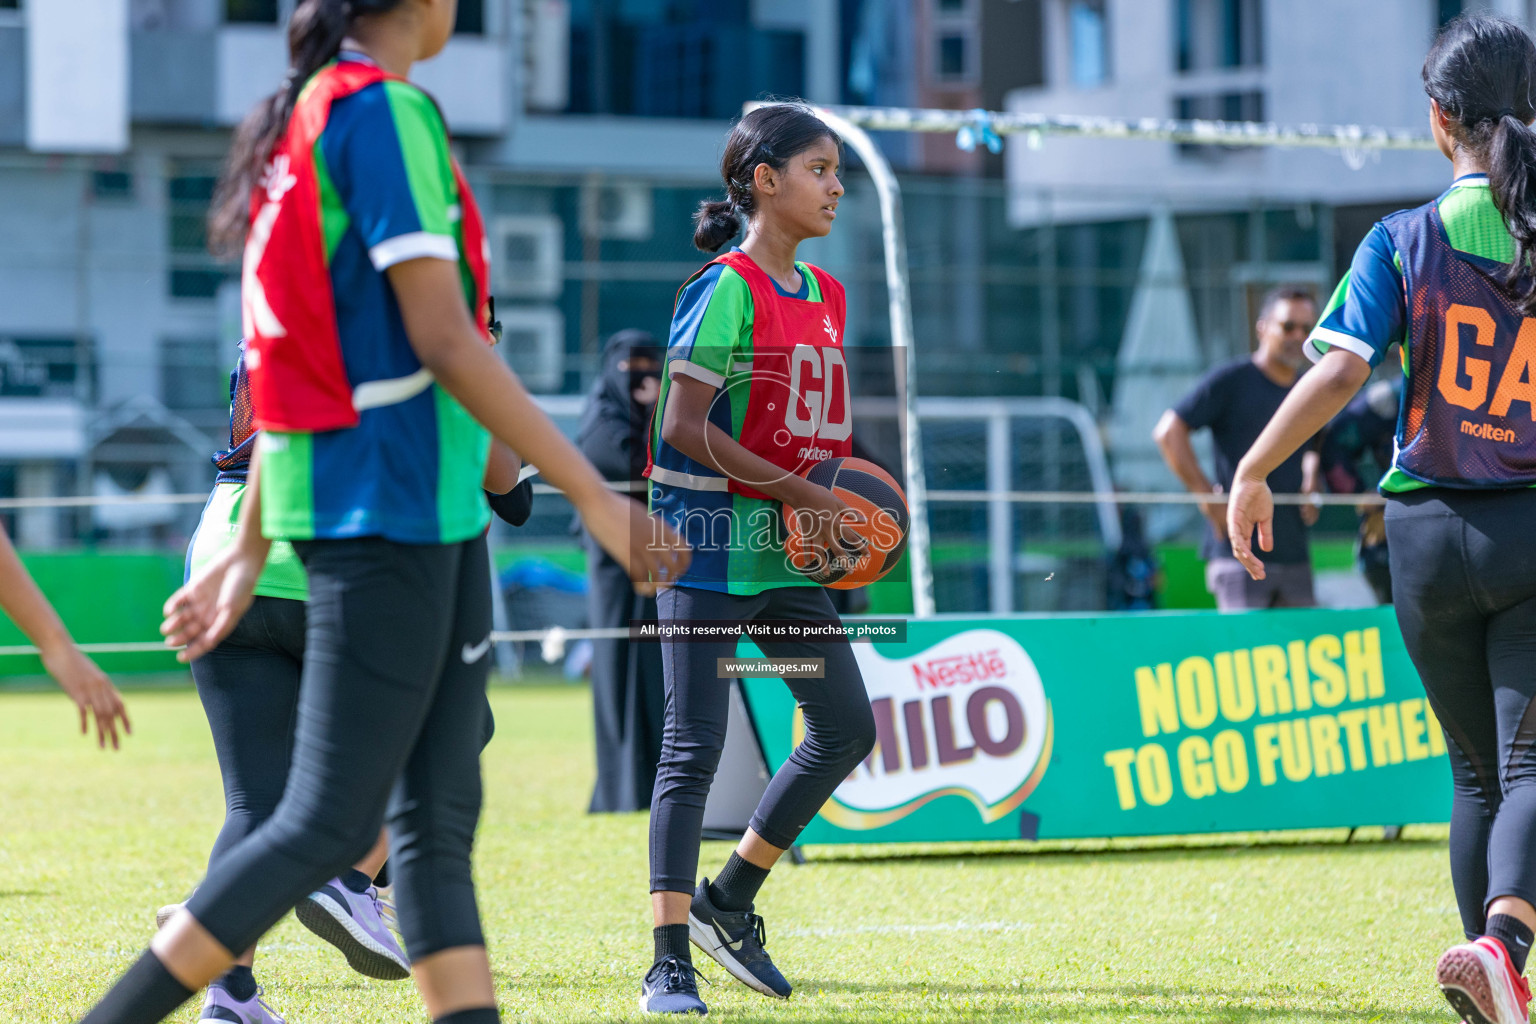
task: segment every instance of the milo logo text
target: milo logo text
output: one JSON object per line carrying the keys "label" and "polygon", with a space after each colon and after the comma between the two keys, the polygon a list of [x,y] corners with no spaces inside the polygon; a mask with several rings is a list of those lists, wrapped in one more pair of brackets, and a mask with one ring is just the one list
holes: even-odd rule
{"label": "milo logo text", "polygon": [[[909,770],[918,771],[933,765],[946,766],[973,760],[979,752],[997,758],[1008,757],[1022,746],[1026,735],[1023,707],[1011,690],[995,686],[985,686],[972,691],[963,704],[947,695],[929,701],[913,700],[900,704],[900,729],[897,724],[897,709],[892,697],[871,701],[877,728],[877,746],[863,764],[873,773],[877,760],[880,771],[888,774]],[[934,737],[930,752],[928,736]]]}
{"label": "milo logo text", "polygon": [[875,645],[854,644],[876,724],[876,746],[867,759],[844,781],[820,813],[833,824],[850,829],[872,829],[897,821],[940,796],[958,796],[970,801],[985,822],[995,821],[1017,808],[1036,786],[1048,765],[1053,732],[1050,711],[1037,669],[1018,641],[993,629],[977,629],[959,633],[908,659],[887,659]]}

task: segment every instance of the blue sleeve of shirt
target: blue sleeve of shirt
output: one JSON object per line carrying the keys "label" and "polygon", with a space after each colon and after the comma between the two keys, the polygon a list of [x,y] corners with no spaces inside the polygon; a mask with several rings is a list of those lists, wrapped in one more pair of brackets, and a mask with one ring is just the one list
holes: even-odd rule
{"label": "blue sleeve of shirt", "polygon": [[675,353],[685,359],[697,340],[700,325],[711,296],[725,268],[723,264],[713,264],[684,286],[679,295],[671,323],[668,347],[669,356]]}
{"label": "blue sleeve of shirt", "polygon": [[[332,187],[350,225],[359,233],[375,267],[380,271],[411,258],[428,257],[456,260],[458,253],[452,225],[456,200],[445,127],[431,99],[413,87],[395,83],[377,83],[335,102],[320,140],[321,172],[330,175]],[[322,196],[322,216],[329,212]]]}
{"label": "blue sleeve of shirt", "polygon": [[719,388],[731,371],[731,365],[746,318],[750,315],[750,296],[744,282],[733,273],[726,279],[727,266],[715,263],[683,288],[679,296],[669,334],[666,375],[669,379],[680,372]]}
{"label": "blue sleeve of shirt", "polygon": [[1343,348],[1367,360],[1372,367],[1379,365],[1391,344],[1404,340],[1407,321],[1404,281],[1390,235],[1381,223],[1377,223],[1358,247],[1347,275],[1335,292],[1316,328],[1306,344],[1306,353],[1315,361],[1333,347]]}

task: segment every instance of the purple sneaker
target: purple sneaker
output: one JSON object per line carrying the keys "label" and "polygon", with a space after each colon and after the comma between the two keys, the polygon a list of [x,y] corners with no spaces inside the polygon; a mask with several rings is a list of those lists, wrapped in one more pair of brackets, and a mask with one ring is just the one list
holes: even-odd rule
{"label": "purple sneaker", "polygon": [[257,993],[249,1000],[236,1000],[229,992],[219,985],[212,985],[206,991],[206,996],[198,1020],[199,1024],[206,1022],[217,1022],[221,1024],[287,1024],[262,999],[262,990],[258,988]]}
{"label": "purple sneaker", "polygon": [[294,911],[301,924],[343,952],[351,968],[365,976],[386,980],[401,980],[410,977],[410,965],[403,950],[384,922],[376,888],[371,887],[363,894],[352,892],[338,879],[333,879],[301,901]]}

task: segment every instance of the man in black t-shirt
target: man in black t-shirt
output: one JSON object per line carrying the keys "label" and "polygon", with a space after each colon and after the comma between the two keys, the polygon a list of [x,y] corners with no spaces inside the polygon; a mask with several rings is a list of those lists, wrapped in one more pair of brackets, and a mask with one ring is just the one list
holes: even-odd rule
{"label": "man in black t-shirt", "polygon": [[[1304,363],[1302,347],[1317,321],[1317,305],[1308,291],[1295,286],[1282,286],[1266,294],[1256,326],[1258,347],[1251,357],[1215,368],[1158,421],[1153,437],[1170,467],[1192,493],[1217,495],[1230,491],[1235,467],[1272,417],[1295,382]],[[1277,505],[1273,521],[1274,550],[1262,553],[1254,539],[1254,549],[1266,563],[1266,580],[1255,581],[1232,555],[1226,533],[1225,500],[1214,500],[1200,504],[1207,522],[1200,552],[1206,561],[1206,583],[1221,610],[1313,606],[1315,602],[1306,528],[1317,520],[1317,506]],[[1312,444],[1283,463],[1267,480],[1275,495],[1316,491],[1319,458]],[[1206,476],[1190,444],[1191,431],[1209,427],[1215,447],[1215,483]]]}

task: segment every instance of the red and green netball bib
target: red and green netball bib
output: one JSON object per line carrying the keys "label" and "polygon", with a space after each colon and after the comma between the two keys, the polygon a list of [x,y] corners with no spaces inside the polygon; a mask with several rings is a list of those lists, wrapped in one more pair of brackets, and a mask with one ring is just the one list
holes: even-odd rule
{"label": "red and green netball bib", "polygon": [[[242,310],[255,421],[258,428],[291,432],[319,432],[355,427],[360,420],[342,356],[321,213],[321,188],[315,164],[314,148],[328,121],[333,103],[384,80],[404,80],[370,64],[347,61],[326,66],[307,84],[251,198],[251,220],[242,273]],[[482,334],[486,331],[489,289],[487,246],[482,218],[457,161],[452,164],[462,217],[459,257],[474,286],[474,313]]]}
{"label": "red and green netball bib", "polygon": [[[771,278],[745,253],[735,249],[714,259],[690,279],[690,283],[714,263],[730,267],[746,284],[751,294],[752,328],[750,349],[734,352],[721,389],[733,413],[731,433],[741,445],[785,471],[798,474],[827,459],[851,455],[852,417],[848,373],[842,345],[846,309],[844,289],[830,274],[805,263],[819,285],[821,302],[786,296],[776,288]],[[747,497],[768,500],[769,494],[733,478],[722,488]],[[645,476],[654,478],[654,449]]]}

